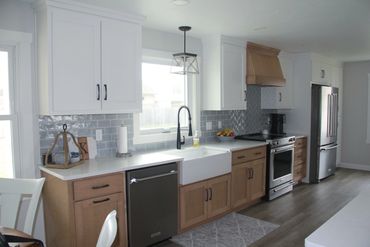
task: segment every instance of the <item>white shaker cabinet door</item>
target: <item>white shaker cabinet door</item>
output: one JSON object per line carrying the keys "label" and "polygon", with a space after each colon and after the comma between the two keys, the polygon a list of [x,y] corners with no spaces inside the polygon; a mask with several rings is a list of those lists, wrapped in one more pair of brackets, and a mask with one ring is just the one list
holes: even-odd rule
{"label": "white shaker cabinet door", "polygon": [[332,67],[331,65],[319,60],[313,60],[312,63],[312,81],[324,85],[330,85],[330,84],[332,81]]}
{"label": "white shaker cabinet door", "polygon": [[246,99],[245,91],[246,89],[245,76],[246,62],[245,64],[246,51],[244,47],[242,47],[226,43],[222,43],[222,110],[246,110]]}
{"label": "white shaker cabinet door", "polygon": [[287,53],[283,53],[279,56],[279,60],[282,68],[283,74],[286,80],[285,86],[281,87],[261,87],[261,109],[290,109],[294,108],[294,91],[293,70],[294,68],[292,59]]}
{"label": "white shaker cabinet door", "polygon": [[102,22],[102,101],[102,109],[103,113],[114,113],[137,112],[141,111],[141,104],[142,100],[141,93],[141,26],[138,24],[127,22],[118,21],[110,19],[103,19]]}
{"label": "white shaker cabinet door", "polygon": [[101,103],[98,90],[101,89],[100,66],[100,23],[99,19],[93,16],[56,9],[51,12],[51,65],[51,80],[52,82],[50,90],[52,102],[52,112],[55,114],[72,114],[95,113],[101,110]]}

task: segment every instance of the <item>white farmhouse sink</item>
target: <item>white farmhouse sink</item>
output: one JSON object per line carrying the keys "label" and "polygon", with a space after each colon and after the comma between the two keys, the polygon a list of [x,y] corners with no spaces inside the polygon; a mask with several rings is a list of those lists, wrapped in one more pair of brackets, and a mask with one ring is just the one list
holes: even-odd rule
{"label": "white farmhouse sink", "polygon": [[175,150],[165,151],[165,153],[178,156],[184,159],[180,167],[180,184],[184,185],[192,183],[217,176],[232,172],[231,171],[231,154],[228,150],[209,148],[211,147],[202,146],[194,149],[193,147],[179,150]]}

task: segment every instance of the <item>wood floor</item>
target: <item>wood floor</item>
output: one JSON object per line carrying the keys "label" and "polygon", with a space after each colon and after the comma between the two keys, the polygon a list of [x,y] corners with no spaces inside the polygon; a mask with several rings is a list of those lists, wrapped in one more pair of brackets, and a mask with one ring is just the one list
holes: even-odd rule
{"label": "wood floor", "polygon": [[277,229],[251,245],[251,247],[263,246],[284,247],[292,246],[297,247],[304,246],[304,239],[337,212],[351,200],[363,189],[370,186],[370,172],[345,169],[338,169],[335,175],[328,178],[322,181],[318,184],[304,184],[296,186],[293,192],[269,202],[263,202],[245,210],[238,212],[249,216],[257,218],[280,225]]}

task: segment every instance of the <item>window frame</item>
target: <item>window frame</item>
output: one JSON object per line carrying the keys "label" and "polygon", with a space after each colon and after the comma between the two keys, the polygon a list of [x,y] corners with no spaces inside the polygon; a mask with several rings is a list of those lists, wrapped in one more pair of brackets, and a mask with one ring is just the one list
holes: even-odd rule
{"label": "window frame", "polygon": [[15,93],[17,85],[16,84],[16,76],[15,72],[16,68],[15,59],[15,46],[5,45],[0,42],[0,51],[4,51],[8,53],[8,62],[9,84],[9,114],[0,114],[0,121],[10,121],[12,148],[11,146],[12,152],[13,172],[13,176],[16,177],[20,175],[20,166],[16,164],[20,164],[20,151],[19,153],[20,148],[19,144],[18,117],[16,110],[16,93]]}
{"label": "window frame", "polygon": [[[143,144],[169,141],[176,140],[177,137],[176,128],[167,130],[162,129],[162,132],[153,131],[149,130],[144,132],[140,131],[140,120],[139,113],[134,113],[133,120],[133,141],[134,145],[139,144]],[[189,74],[187,77],[187,92],[186,90],[187,105],[191,111],[193,132],[199,128],[200,124],[200,116],[199,93],[200,89],[199,82],[199,75]],[[160,64],[171,65],[173,52],[169,52],[149,49],[143,49],[142,62],[146,62]],[[192,137],[188,137],[186,131],[189,129],[186,127],[181,127],[182,133],[186,139],[190,139]]]}
{"label": "window frame", "polygon": [[39,153],[39,141],[38,114],[38,102],[34,102],[37,98],[37,87],[34,83],[34,76],[32,62],[32,49],[33,35],[29,33],[0,29],[0,45],[3,47],[9,47],[13,50],[12,63],[14,65],[12,73],[13,78],[12,95],[10,100],[13,122],[12,126],[13,158],[14,165],[13,169],[15,178],[31,178],[38,177],[39,172],[36,168],[40,160],[39,155],[34,155]]}

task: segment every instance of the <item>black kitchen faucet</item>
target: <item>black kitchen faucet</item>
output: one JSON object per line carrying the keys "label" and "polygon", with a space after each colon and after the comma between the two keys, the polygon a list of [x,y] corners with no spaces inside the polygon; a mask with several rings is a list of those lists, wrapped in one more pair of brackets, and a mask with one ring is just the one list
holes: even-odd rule
{"label": "black kitchen faucet", "polygon": [[184,108],[188,111],[189,129],[189,131],[188,136],[192,136],[192,130],[191,119],[191,115],[190,111],[188,107],[184,105],[185,106],[181,106],[178,111],[178,119],[177,136],[177,149],[181,149],[181,145],[184,145],[185,143],[185,136],[182,136],[183,139],[181,141],[180,124],[180,111]]}

